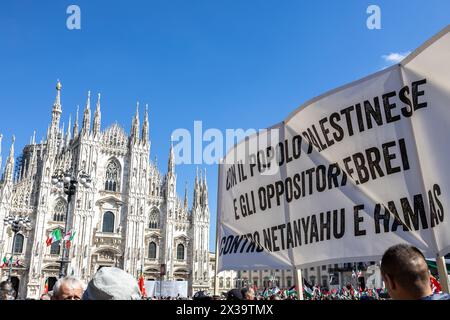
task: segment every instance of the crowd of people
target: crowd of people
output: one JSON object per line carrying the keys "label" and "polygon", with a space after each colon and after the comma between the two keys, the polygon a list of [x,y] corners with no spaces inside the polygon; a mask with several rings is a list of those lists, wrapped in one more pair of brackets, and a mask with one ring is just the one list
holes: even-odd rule
{"label": "crowd of people", "polygon": [[[385,252],[381,261],[381,273],[386,287],[382,289],[370,289],[354,288],[351,284],[339,289],[326,290],[316,286],[302,287],[304,300],[380,300],[384,299],[407,300],[450,300],[450,294],[442,293],[438,285],[430,280],[430,273],[424,255],[416,248],[408,245],[400,244],[390,248]],[[147,297],[142,279],[138,282],[134,277],[121,269],[113,267],[106,267],[99,269],[87,286],[77,278],[69,276],[59,279],[55,284],[51,292],[46,292],[41,296],[41,300],[182,300],[182,297]],[[250,287],[239,289],[233,289],[219,296],[211,296],[202,291],[196,293],[191,299],[195,300],[299,300],[299,295],[295,287],[283,290],[276,288],[266,288],[262,290]],[[0,300],[14,300],[16,295],[12,283],[4,280],[0,285]]]}

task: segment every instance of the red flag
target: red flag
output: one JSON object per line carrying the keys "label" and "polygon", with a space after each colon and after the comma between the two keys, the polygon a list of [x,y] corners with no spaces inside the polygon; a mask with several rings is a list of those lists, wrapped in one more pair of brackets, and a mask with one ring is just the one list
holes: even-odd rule
{"label": "red flag", "polygon": [[144,297],[148,296],[146,294],[146,290],[144,284],[144,278],[142,274],[143,273],[141,273],[138,283],[140,291],[142,296]]}
{"label": "red flag", "polygon": [[47,294],[48,292],[48,288],[49,290],[48,285],[48,277],[45,282],[44,289],[44,294]]}
{"label": "red flag", "polygon": [[430,276],[430,280],[431,286],[433,293],[438,293],[442,291],[442,288],[440,284],[436,278],[431,275]]}

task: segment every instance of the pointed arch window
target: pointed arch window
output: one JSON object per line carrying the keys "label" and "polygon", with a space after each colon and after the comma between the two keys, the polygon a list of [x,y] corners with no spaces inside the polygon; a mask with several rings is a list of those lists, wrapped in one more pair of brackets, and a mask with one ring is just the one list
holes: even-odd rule
{"label": "pointed arch window", "polygon": [[159,227],[159,212],[156,208],[152,210],[149,216],[149,228],[152,229],[158,229]]}
{"label": "pointed arch window", "polygon": [[113,159],[108,164],[106,168],[105,183],[105,190],[108,191],[119,192],[120,190],[120,184],[121,170],[119,162],[117,160]]}
{"label": "pointed arch window", "polygon": [[56,221],[61,222],[65,221],[66,216],[66,212],[67,206],[66,208],[66,203],[64,200],[60,199],[56,204],[54,209],[53,216],[53,221]]}
{"label": "pointed arch window", "polygon": [[53,255],[59,255],[60,253],[60,241],[56,241],[51,244],[50,250],[50,254]]}
{"label": "pointed arch window", "polygon": [[185,248],[183,244],[178,244],[177,249],[177,260],[184,260],[185,252]]}
{"label": "pointed arch window", "polygon": [[114,223],[115,217],[113,213],[109,211],[104,213],[103,217],[102,232],[109,233],[113,233],[114,231]]}
{"label": "pointed arch window", "polygon": [[24,236],[21,234],[16,234],[14,237],[14,248],[13,252],[16,254],[21,254],[23,251]]}
{"label": "pointed arch window", "polygon": [[149,243],[148,254],[148,258],[151,259],[156,259],[156,244],[155,242],[151,242]]}

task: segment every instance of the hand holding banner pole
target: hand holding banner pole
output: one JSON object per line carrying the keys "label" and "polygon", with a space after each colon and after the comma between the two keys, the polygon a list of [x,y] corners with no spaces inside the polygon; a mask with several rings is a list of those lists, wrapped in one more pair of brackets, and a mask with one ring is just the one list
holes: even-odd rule
{"label": "hand holding banner pole", "polygon": [[441,285],[443,292],[450,293],[449,280],[447,272],[448,272],[446,267],[445,258],[442,256],[437,256],[436,261],[437,266],[439,274],[439,281]]}

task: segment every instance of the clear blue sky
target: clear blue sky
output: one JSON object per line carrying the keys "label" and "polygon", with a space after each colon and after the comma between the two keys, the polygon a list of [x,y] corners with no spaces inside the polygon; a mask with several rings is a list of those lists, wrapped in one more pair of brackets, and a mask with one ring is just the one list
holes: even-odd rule
{"label": "clear blue sky", "polygon": [[[226,0],[90,1],[45,1],[1,0],[0,5],[0,129],[4,136],[3,159],[7,156],[11,135],[17,135],[17,151],[27,142],[36,128],[39,140],[45,133],[54,99],[56,78],[62,79],[63,120],[67,121],[69,113],[74,113],[77,104],[84,108],[87,90],[102,93],[102,128],[117,120],[129,131],[137,99],[143,104],[150,103],[150,131],[152,142],[152,158],[158,156],[160,168],[165,172],[171,132],[177,128],[186,128],[192,131],[194,120],[203,120],[203,128],[264,128],[280,121],[301,103],[328,90],[370,74],[388,65],[382,56],[392,53],[403,53],[413,50],[450,23],[450,2],[446,0],[417,1],[405,0],[374,1]],[[214,250],[217,179],[217,166],[208,166],[208,177],[212,223],[211,232],[211,250]],[[369,30],[366,26],[366,8],[371,4],[379,5],[382,13],[382,30]],[[66,25],[66,9],[72,3],[81,7],[81,30],[67,30]],[[179,194],[183,193],[185,180],[192,184],[195,174],[195,165],[177,166]]]}

